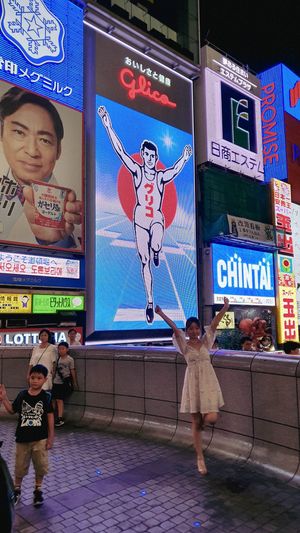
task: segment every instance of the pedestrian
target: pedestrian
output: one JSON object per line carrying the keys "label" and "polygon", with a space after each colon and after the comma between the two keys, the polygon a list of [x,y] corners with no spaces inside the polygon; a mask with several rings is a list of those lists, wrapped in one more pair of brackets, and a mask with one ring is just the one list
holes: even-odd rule
{"label": "pedestrian", "polygon": [[296,341],[287,341],[283,343],[283,347],[284,353],[285,353],[289,355],[300,355],[300,343]]}
{"label": "pedestrian", "polygon": [[77,375],[76,373],[74,359],[69,354],[69,346],[67,342],[61,341],[58,346],[58,359],[53,384],[52,397],[54,412],[57,405],[57,419],[54,426],[58,427],[64,425],[64,401],[72,392],[74,388],[78,389]]}
{"label": "pedestrian", "polygon": [[47,329],[42,329],[39,334],[39,339],[40,343],[33,348],[28,370],[27,378],[29,381],[29,377],[31,368],[37,364],[42,364],[47,368],[48,372],[47,378],[42,389],[50,391],[52,390],[52,379],[55,371],[57,356],[57,347],[51,343],[52,336],[51,332]]}
{"label": "pedestrian", "polygon": [[209,326],[205,327],[205,333],[201,337],[201,332],[199,319],[195,317],[187,318],[185,331],[188,337],[188,341],[185,334],[162,310],[159,306],[156,306],[155,311],[173,330],[173,343],[178,350],[185,358],[187,365],[182,393],[180,412],[185,413],[191,413],[192,423],[193,444],[197,455],[197,465],[199,473],[203,475],[207,474],[207,470],[203,454],[201,431],[206,424],[215,424],[217,420],[219,408],[224,405],[223,398],[219,383],[211,363],[209,351],[212,347],[214,342],[217,327],[229,307],[229,300],[224,297],[224,305],[217,315],[214,317]]}
{"label": "pedestrian", "polygon": [[82,343],[78,340],[77,339],[78,334],[76,329],[74,328],[72,328],[68,330],[68,342],[70,346],[80,346],[81,344]]}
{"label": "pedestrian", "polygon": [[23,478],[27,475],[31,460],[33,464],[35,472],[35,486],[33,503],[35,507],[41,506],[44,501],[43,494],[41,489],[44,476],[48,473],[48,450],[52,448],[54,437],[54,422],[53,409],[51,401],[51,394],[42,388],[47,379],[48,370],[44,365],[38,364],[30,368],[29,381],[29,388],[20,392],[12,403],[8,399],[6,390],[4,384],[0,385],[0,398],[7,412],[11,414],[19,413],[16,434],[15,478],[14,493],[15,504],[17,504],[21,496],[21,487]]}

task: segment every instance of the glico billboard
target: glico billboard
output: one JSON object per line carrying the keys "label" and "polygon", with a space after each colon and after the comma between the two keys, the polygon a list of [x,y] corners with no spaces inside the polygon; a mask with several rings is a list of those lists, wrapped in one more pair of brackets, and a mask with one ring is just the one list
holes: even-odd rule
{"label": "glico billboard", "polygon": [[142,54],[105,34],[89,30],[94,45],[96,70],[95,77],[94,123],[95,127],[95,178],[94,213],[91,232],[94,236],[95,265],[87,277],[94,280],[91,289],[94,306],[88,321],[88,332],[98,331],[108,338],[127,335],[132,337],[155,336],[158,330],[165,329],[166,325],[155,312],[155,305],[159,304],[180,327],[184,325],[186,316],[197,313],[194,170],[192,82]]}
{"label": "glico billboard", "polygon": [[0,7],[0,112],[1,132],[0,155],[0,243],[25,245],[82,253],[84,244],[83,215],[83,159],[82,148],[83,138],[82,101],[83,87],[83,3],[70,1],[60,2],[45,0],[25,0],[21,2],[2,0]]}

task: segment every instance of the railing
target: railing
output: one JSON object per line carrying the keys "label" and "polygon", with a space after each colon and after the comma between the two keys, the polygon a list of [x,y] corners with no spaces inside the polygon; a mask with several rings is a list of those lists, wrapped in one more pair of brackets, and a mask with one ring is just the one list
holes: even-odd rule
{"label": "railing", "polygon": [[[190,416],[179,413],[179,405],[184,374],[186,365],[182,357],[171,348],[111,346],[83,347],[72,351],[76,364],[80,388],[80,392],[74,392],[66,408],[66,418],[74,424],[85,425],[90,428],[128,432],[147,438],[155,438],[180,446],[192,446]],[[221,386],[225,402],[216,428],[204,431],[203,438],[207,453],[233,457],[273,471],[296,484],[300,483],[300,434],[299,430],[300,392],[300,358],[266,353],[219,351],[212,353],[212,361]],[[30,353],[30,348],[2,348],[0,354],[1,382],[6,384],[9,396],[12,400],[18,391],[27,386],[25,380]],[[1,416],[5,415],[2,407]]]}

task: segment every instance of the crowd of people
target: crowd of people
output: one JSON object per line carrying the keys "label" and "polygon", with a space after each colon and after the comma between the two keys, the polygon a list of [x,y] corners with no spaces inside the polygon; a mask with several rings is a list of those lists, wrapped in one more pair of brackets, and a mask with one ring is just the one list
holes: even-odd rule
{"label": "crowd of people", "polygon": [[[35,507],[41,506],[44,501],[42,487],[44,477],[48,472],[48,450],[52,448],[54,437],[54,427],[64,426],[64,402],[70,395],[74,389],[79,390],[74,360],[69,353],[69,343],[62,341],[56,347],[52,342],[53,337],[51,331],[47,329],[42,329],[39,334],[39,344],[33,348],[28,367],[27,377],[28,387],[20,392],[12,402],[8,398],[4,383],[0,385],[0,400],[8,413],[18,415],[16,434],[15,476],[14,483],[14,495],[15,505],[20,499],[23,478],[27,475],[31,461],[35,472],[35,485],[33,497],[33,503]],[[73,327],[68,333],[69,339],[73,337],[73,345],[77,343],[75,339],[76,331]]]}

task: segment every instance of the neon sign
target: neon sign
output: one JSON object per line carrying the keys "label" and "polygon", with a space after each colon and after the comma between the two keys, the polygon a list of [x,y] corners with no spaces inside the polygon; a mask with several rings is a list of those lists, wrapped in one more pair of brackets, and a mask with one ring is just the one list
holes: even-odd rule
{"label": "neon sign", "polygon": [[120,72],[119,79],[121,85],[126,89],[128,89],[128,96],[130,100],[135,100],[137,95],[144,96],[144,97],[161,105],[173,108],[177,107],[176,103],[171,101],[167,95],[163,93],[161,93],[157,90],[153,90],[151,81],[147,80],[145,76],[140,75],[135,79],[134,73],[131,69],[127,68],[123,68]]}
{"label": "neon sign", "polygon": [[291,107],[295,107],[297,104],[300,98],[300,81],[297,81],[292,89],[291,88],[289,93],[290,95],[290,103]]}

